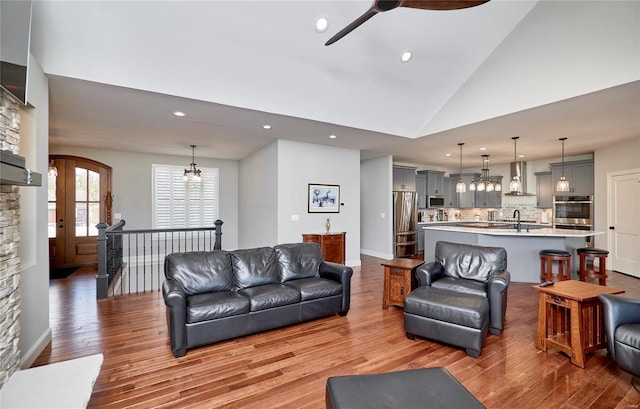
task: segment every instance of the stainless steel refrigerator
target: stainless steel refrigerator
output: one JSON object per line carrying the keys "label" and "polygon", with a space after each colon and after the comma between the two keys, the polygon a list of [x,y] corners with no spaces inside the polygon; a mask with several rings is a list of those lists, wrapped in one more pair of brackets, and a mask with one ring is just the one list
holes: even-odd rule
{"label": "stainless steel refrigerator", "polygon": [[416,192],[408,191],[393,191],[394,215],[394,232],[395,257],[408,257],[416,255],[418,251],[418,236],[416,220],[416,213],[417,199]]}

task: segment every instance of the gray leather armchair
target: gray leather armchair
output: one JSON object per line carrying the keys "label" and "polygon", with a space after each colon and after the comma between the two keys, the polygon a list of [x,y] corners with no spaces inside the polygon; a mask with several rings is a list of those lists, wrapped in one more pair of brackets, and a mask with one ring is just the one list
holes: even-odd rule
{"label": "gray leather armchair", "polygon": [[435,251],[436,262],[424,264],[416,269],[416,275],[418,286],[427,286],[455,292],[475,295],[488,298],[489,304],[489,332],[493,335],[499,335],[504,327],[507,304],[507,292],[510,281],[510,274],[507,270],[507,254],[505,248],[441,241],[437,241]]}
{"label": "gray leather armchair", "polygon": [[620,368],[629,373],[633,376],[632,383],[635,388],[640,391],[640,351],[640,300],[630,298],[617,295],[603,294],[598,296],[604,307],[604,317],[608,351],[613,360],[618,364]]}

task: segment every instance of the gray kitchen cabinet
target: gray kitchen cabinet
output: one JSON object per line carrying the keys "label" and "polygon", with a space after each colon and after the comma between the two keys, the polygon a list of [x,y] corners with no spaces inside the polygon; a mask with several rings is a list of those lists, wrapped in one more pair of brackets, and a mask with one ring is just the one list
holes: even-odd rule
{"label": "gray kitchen cabinet", "polygon": [[444,199],[445,207],[458,207],[457,196],[455,189],[457,183],[457,179],[450,177],[443,177],[443,183]]}
{"label": "gray kitchen cabinet", "polygon": [[562,175],[563,171],[563,167],[562,163],[554,163],[550,164],[552,169],[552,187],[554,195],[565,195],[569,194],[580,195],[593,195],[594,191],[594,169],[593,160],[583,160],[579,161],[564,162],[564,175],[569,183],[569,192],[560,192],[556,191],[556,186],[558,181]]}
{"label": "gray kitchen cabinet", "polygon": [[418,171],[418,175],[423,175],[427,177],[426,184],[426,195],[443,195],[444,193],[443,181],[445,172],[441,171],[429,170],[422,170]]}
{"label": "gray kitchen cabinet", "polygon": [[[476,197],[475,201],[476,207],[493,208],[497,208],[502,207],[502,191],[498,192],[494,191],[490,192],[484,191],[476,191],[475,193]],[[499,181],[502,186],[502,176],[491,176],[491,180],[495,181]]]}
{"label": "gray kitchen cabinet", "polygon": [[393,191],[416,191],[416,170],[417,168],[401,166],[393,166]]}
{"label": "gray kitchen cabinet", "polygon": [[552,184],[552,171],[545,171],[543,172],[535,172],[536,180],[536,185],[537,207],[540,208],[551,208],[552,206],[553,189]]}
{"label": "gray kitchen cabinet", "polygon": [[[471,208],[476,207],[475,191],[469,191],[469,185],[474,179],[478,179],[481,175],[478,173],[463,173],[461,174],[450,174],[451,178],[455,179],[456,184],[461,177],[467,188],[465,193],[456,193],[458,204],[457,202],[457,207],[462,208]],[[455,184],[454,185],[454,192],[455,190]]]}
{"label": "gray kitchen cabinet", "polygon": [[418,172],[418,175],[416,175],[416,180],[417,202],[418,202],[417,207],[419,209],[423,209],[427,207],[426,199],[427,193],[426,194],[427,176],[423,175]]}

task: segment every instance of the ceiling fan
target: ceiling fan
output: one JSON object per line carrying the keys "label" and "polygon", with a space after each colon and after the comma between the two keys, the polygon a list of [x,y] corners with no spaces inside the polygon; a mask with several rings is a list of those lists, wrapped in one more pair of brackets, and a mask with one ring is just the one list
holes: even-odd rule
{"label": "ceiling fan", "polygon": [[472,7],[480,5],[490,0],[374,0],[373,4],[365,13],[341,30],[326,42],[325,46],[331,45],[349,33],[369,19],[378,13],[388,11],[399,7],[403,7],[432,10],[452,10]]}

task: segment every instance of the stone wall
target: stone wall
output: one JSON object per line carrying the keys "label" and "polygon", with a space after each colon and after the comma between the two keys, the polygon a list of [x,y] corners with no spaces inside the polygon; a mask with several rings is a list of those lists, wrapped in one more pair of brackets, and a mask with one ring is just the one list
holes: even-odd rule
{"label": "stone wall", "polygon": [[[19,367],[20,359],[20,353],[18,345],[20,330],[19,322],[20,308],[20,282],[18,249],[20,238],[20,211],[19,188],[15,186],[0,185],[0,388]],[[19,129],[20,123],[19,106],[5,90],[0,89],[0,149],[18,154],[20,138]]]}

